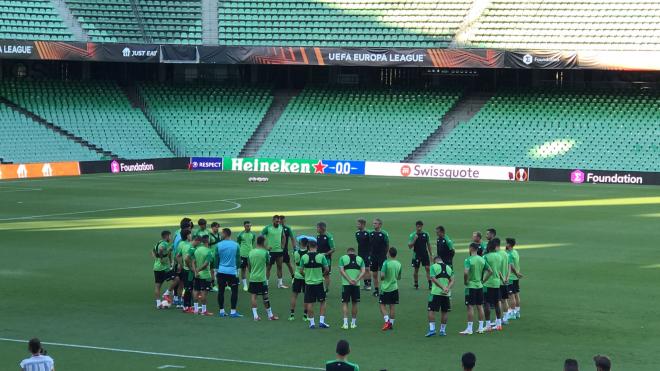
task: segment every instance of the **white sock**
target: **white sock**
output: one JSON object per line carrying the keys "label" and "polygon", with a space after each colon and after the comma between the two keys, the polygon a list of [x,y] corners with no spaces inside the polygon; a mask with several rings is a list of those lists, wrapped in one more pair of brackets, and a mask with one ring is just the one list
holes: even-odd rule
{"label": "white sock", "polygon": [[434,322],[429,322],[429,330],[431,331],[435,331],[436,323]]}
{"label": "white sock", "polygon": [[224,309],[220,309],[219,313],[221,314],[225,314],[225,310]]}
{"label": "white sock", "polygon": [[179,297],[175,295],[173,300],[176,302],[179,302],[180,298]]}
{"label": "white sock", "polygon": [[252,308],[253,316],[255,319],[258,318],[257,308],[255,307]]}
{"label": "white sock", "polygon": [[165,291],[163,295],[164,296],[170,295],[171,293],[171,292],[169,289]]}
{"label": "white sock", "polygon": [[157,299],[156,302],[156,306],[159,307],[160,307],[162,303],[160,299]]}
{"label": "white sock", "polygon": [[[467,322],[467,329],[468,331],[472,331],[473,327],[473,322]],[[480,327],[478,328],[482,329],[483,324],[484,323],[480,321]]]}
{"label": "white sock", "polygon": [[282,286],[283,284],[283,280],[282,278],[278,278],[278,286]]}
{"label": "white sock", "polygon": [[344,316],[343,321],[344,326],[348,326],[348,319],[349,318],[345,317]]}
{"label": "white sock", "polygon": [[199,305],[196,301],[194,304],[194,312],[197,313],[199,309]]}
{"label": "white sock", "polygon": [[351,323],[352,325],[356,325],[357,318],[356,320],[356,318],[352,318]]}
{"label": "white sock", "polygon": [[314,317],[309,317],[309,320],[310,326],[315,326],[315,321]]}
{"label": "white sock", "polygon": [[321,315],[319,318],[319,323],[325,323],[325,316]]}
{"label": "white sock", "polygon": [[440,326],[440,330],[441,332],[445,332],[446,328],[446,324],[441,324]]}
{"label": "white sock", "polygon": [[394,318],[390,318],[389,320],[391,324],[394,324],[395,320]]}
{"label": "white sock", "polygon": [[483,330],[484,328],[484,321],[479,321],[479,330]]}
{"label": "white sock", "polygon": [[[235,309],[231,309],[230,312],[231,315],[236,314],[236,310]],[[224,313],[224,310],[223,311]]]}
{"label": "white sock", "polygon": [[496,319],[496,326],[501,326],[502,324],[502,319]]}
{"label": "white sock", "polygon": [[520,312],[520,307],[515,307],[515,312],[518,313]]}
{"label": "white sock", "polygon": [[389,322],[389,316],[388,315],[384,315],[384,322]]}
{"label": "white sock", "polygon": [[486,328],[492,327],[491,326],[491,322],[492,321],[488,320],[486,322]]}
{"label": "white sock", "polygon": [[242,279],[243,286],[246,287],[247,287],[247,279]]}
{"label": "white sock", "polygon": [[273,317],[272,308],[269,307],[267,310],[267,314],[269,318]]}
{"label": "white sock", "polygon": [[202,312],[207,312],[206,308],[206,304],[202,304],[201,307]]}

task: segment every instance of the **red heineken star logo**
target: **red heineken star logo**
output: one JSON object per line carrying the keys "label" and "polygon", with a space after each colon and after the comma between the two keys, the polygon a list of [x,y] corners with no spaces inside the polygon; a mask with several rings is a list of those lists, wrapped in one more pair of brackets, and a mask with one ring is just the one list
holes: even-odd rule
{"label": "red heineken star logo", "polygon": [[325,172],[325,168],[329,167],[321,161],[323,160],[319,160],[318,163],[314,164],[313,166],[315,170],[314,169],[314,174],[324,174]]}

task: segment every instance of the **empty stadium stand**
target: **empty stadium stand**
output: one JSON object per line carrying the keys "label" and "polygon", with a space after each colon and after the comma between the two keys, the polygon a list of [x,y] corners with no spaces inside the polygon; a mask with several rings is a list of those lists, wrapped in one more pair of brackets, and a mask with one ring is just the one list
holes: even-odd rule
{"label": "empty stadium stand", "polygon": [[511,49],[600,50],[660,50],[660,2],[653,0],[627,1],[623,0],[577,0],[573,1],[559,0],[493,0],[470,30],[466,32],[469,42],[466,46]]}
{"label": "empty stadium stand", "polygon": [[436,163],[503,165],[551,168],[582,168],[608,170],[660,171],[660,98],[657,93],[633,92],[624,91],[618,92],[547,90],[523,90],[498,93],[469,121],[458,126],[425,158],[425,162]]}
{"label": "empty stadium stand", "polygon": [[269,89],[250,87],[205,86],[193,85],[175,86],[153,85],[148,84],[138,87],[145,106],[145,110],[161,135],[178,156],[217,156],[232,157],[237,156],[259,124],[270,107],[273,98]]}
{"label": "empty stadium stand", "polygon": [[37,40],[62,41],[68,41],[73,40],[73,36],[49,0],[4,0],[0,2],[0,39]]}
{"label": "empty stadium stand", "polygon": [[459,98],[459,91],[436,91],[344,90],[337,90],[317,88],[306,88],[298,96],[293,98],[259,151],[260,157],[293,158],[326,158],[364,160],[401,161],[439,126],[441,118]]}
{"label": "empty stadium stand", "polygon": [[367,47],[444,47],[448,46],[474,0],[322,0],[263,0],[259,1],[235,0],[220,3],[218,16],[220,44],[233,45],[302,46]]}
{"label": "empty stadium stand", "polygon": [[141,111],[131,106],[126,96],[116,84],[108,82],[84,82],[44,80],[45,81],[1,81],[0,86],[0,95],[12,102],[100,148],[126,159],[143,158],[171,157],[172,153],[166,146]]}
{"label": "empty stadium stand", "polygon": [[89,148],[70,140],[58,133],[49,129],[4,105],[0,105],[0,130],[3,134],[3,140],[0,140],[0,157],[6,162],[34,162],[80,160],[99,160],[102,156]]}

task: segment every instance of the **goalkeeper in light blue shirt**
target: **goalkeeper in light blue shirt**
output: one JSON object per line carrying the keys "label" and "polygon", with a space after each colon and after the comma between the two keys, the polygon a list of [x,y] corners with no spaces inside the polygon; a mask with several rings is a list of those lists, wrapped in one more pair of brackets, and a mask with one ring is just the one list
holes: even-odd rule
{"label": "goalkeeper in light blue shirt", "polygon": [[[218,316],[223,317],[229,316],[235,319],[243,316],[236,311],[238,296],[238,286],[239,282],[238,275],[238,270],[240,266],[240,249],[238,243],[230,239],[232,231],[228,228],[222,228],[222,241],[217,245],[216,260],[218,264],[216,271],[216,276],[218,287],[218,297],[219,311]],[[226,314],[224,307],[224,294],[226,286],[231,288],[231,310],[229,315]]]}

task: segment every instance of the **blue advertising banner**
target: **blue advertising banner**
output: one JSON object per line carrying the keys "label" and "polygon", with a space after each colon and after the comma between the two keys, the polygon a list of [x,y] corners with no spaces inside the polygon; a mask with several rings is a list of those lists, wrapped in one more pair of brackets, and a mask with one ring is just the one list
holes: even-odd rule
{"label": "blue advertising banner", "polygon": [[320,164],[324,165],[322,173],[327,174],[350,175],[365,175],[365,161],[354,161],[332,160],[320,160]]}
{"label": "blue advertising banner", "polygon": [[209,171],[218,171],[223,170],[223,159],[215,157],[190,157],[190,170],[200,171],[204,170]]}

